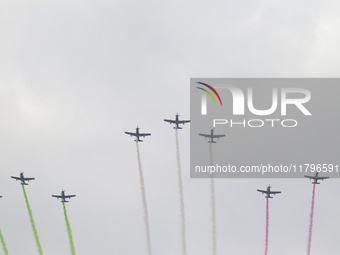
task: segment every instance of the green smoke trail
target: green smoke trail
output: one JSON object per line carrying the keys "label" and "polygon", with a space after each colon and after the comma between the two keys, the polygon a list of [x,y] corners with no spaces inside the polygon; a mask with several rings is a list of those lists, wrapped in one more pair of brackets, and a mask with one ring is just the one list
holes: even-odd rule
{"label": "green smoke trail", "polygon": [[76,255],[73,239],[71,228],[67,213],[66,207],[64,202],[62,202],[63,208],[64,213],[65,221],[66,226],[69,240],[70,250],[72,255]]}
{"label": "green smoke trail", "polygon": [[3,236],[1,230],[0,231],[0,240],[2,245],[3,251],[5,255],[8,255],[8,252],[6,244]]}
{"label": "green smoke trail", "polygon": [[22,187],[25,199],[26,205],[28,212],[31,225],[33,233],[35,240],[39,255],[43,255],[43,253],[39,238],[38,234],[33,217],[33,214],[31,209],[30,206],[27,195],[24,185],[22,185]]}

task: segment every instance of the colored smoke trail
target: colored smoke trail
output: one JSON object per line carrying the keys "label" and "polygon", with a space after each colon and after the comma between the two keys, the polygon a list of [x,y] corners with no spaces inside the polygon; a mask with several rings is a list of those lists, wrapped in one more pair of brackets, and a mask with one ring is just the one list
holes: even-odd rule
{"label": "colored smoke trail", "polygon": [[140,186],[141,190],[142,202],[144,214],[144,220],[146,235],[147,247],[148,255],[152,255],[151,243],[150,232],[149,220],[147,202],[145,188],[143,174],[141,160],[139,146],[138,141],[136,141],[137,153],[138,164],[140,179]]}
{"label": "colored smoke trail", "polygon": [[265,255],[269,254],[268,253],[269,236],[269,197],[266,197],[266,221],[265,238]]}
{"label": "colored smoke trail", "polygon": [[185,214],[185,207],[184,196],[182,178],[182,174],[180,158],[179,147],[178,131],[179,130],[175,129],[176,133],[176,153],[178,172],[178,185],[179,191],[180,207],[181,227],[182,248],[182,254],[185,255],[187,254],[186,241],[186,233]]}
{"label": "colored smoke trail", "polygon": [[[212,229],[212,254],[215,255],[217,254],[217,240],[216,235],[217,237],[216,230],[216,209],[215,194],[215,190],[214,177],[212,173],[210,180],[211,199],[211,217],[212,223],[211,221]],[[210,164],[212,167],[213,163],[213,158],[212,147],[212,143],[210,143]]]}
{"label": "colored smoke trail", "polygon": [[74,255],[76,254],[75,249],[74,243],[73,240],[72,232],[70,224],[68,217],[68,216],[65,204],[66,203],[62,202],[64,215],[65,221],[66,226],[69,240],[69,243],[71,254]]}
{"label": "colored smoke trail", "polygon": [[312,236],[313,224],[314,213],[315,197],[316,184],[314,182],[313,186],[312,197],[311,207],[310,218],[309,231],[308,242],[307,255],[310,255],[311,251]]}
{"label": "colored smoke trail", "polygon": [[22,185],[22,187],[26,204],[32,229],[35,240],[39,255],[43,255],[43,253],[39,238],[37,230],[35,224],[32,211],[30,207],[30,206],[26,192],[24,185]]}
{"label": "colored smoke trail", "polygon": [[6,244],[2,233],[0,229],[0,239],[2,246],[3,251],[5,255],[8,255],[8,252]]}

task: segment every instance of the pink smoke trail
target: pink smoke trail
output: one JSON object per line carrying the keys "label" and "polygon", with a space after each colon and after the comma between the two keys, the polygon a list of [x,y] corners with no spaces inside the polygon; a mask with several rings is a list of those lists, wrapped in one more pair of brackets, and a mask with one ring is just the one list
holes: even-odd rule
{"label": "pink smoke trail", "polygon": [[265,236],[265,255],[269,254],[268,253],[269,236],[269,197],[266,197],[266,228],[265,233],[266,231]]}
{"label": "pink smoke trail", "polygon": [[311,251],[312,236],[313,224],[314,213],[315,197],[316,184],[314,182],[313,186],[312,197],[311,207],[310,218],[309,231],[308,242],[307,255],[310,255]]}

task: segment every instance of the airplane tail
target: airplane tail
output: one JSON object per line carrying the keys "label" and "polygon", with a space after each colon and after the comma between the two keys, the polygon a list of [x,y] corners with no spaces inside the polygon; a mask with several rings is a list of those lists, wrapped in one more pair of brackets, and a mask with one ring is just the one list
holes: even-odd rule
{"label": "airplane tail", "polygon": [[218,142],[212,141],[208,141],[208,143],[216,143]]}
{"label": "airplane tail", "polygon": [[174,129],[183,129],[180,127],[174,127]]}

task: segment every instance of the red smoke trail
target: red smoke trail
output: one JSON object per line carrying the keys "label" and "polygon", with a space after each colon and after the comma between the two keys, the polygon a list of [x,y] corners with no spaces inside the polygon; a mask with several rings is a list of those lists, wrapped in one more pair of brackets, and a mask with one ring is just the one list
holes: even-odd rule
{"label": "red smoke trail", "polygon": [[269,237],[269,197],[267,197],[266,200],[266,231],[265,236],[266,234],[265,239],[265,255],[269,254],[268,253],[268,249]]}
{"label": "red smoke trail", "polygon": [[308,242],[307,255],[310,255],[311,251],[312,234],[313,226],[314,211],[315,197],[316,184],[314,182],[313,186],[312,197],[311,207],[310,218],[309,231]]}

